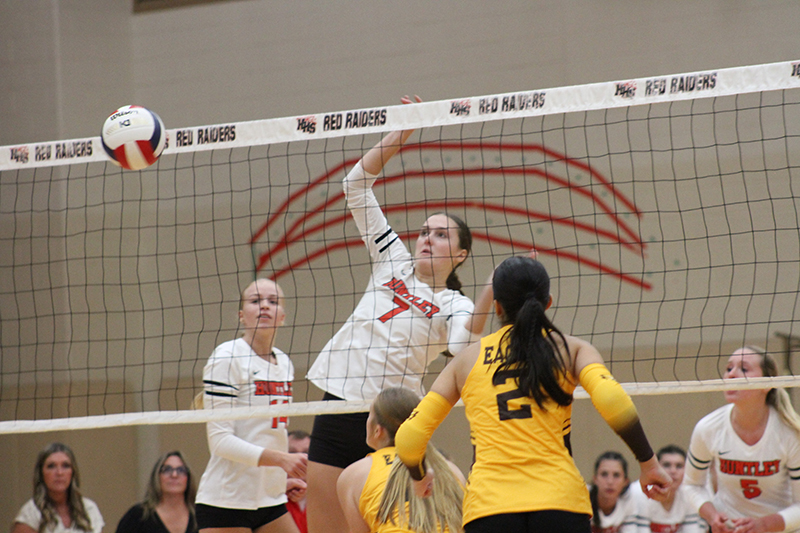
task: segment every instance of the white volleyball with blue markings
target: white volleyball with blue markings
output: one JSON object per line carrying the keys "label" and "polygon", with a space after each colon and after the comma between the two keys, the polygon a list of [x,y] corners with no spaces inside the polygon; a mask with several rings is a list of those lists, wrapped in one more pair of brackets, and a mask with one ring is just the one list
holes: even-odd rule
{"label": "white volleyball with blue markings", "polygon": [[107,118],[102,129],[101,138],[104,149],[114,163],[126,169],[133,170],[141,170],[156,162],[166,145],[166,132],[163,122],[157,114],[145,107],[134,105],[128,105],[118,109]]}

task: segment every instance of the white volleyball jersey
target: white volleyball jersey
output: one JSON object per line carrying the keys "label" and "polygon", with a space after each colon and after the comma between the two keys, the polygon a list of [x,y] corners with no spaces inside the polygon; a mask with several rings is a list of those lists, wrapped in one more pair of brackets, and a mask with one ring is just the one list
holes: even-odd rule
{"label": "white volleyball jersey", "polygon": [[644,494],[638,481],[631,484],[629,491],[636,504],[636,514],[635,519],[638,533],[705,533],[709,528],[692,504],[685,485],[680,485],[677,490],[671,507],[668,511],[660,502],[650,499]]}
{"label": "white volleyball jersey", "polygon": [[375,177],[366,173],[359,162],[343,181],[347,203],[372,259],[373,269],[364,295],[349,318],[324,348],[308,372],[309,380],[324,391],[347,400],[372,400],[384,388],[402,386],[422,395],[422,378],[427,367],[441,352],[448,350],[453,354],[479,338],[465,329],[474,307],[471,300],[457,291],[446,289],[436,292],[415,277],[413,258],[398,236],[390,227],[371,189]]}
{"label": "white volleyball jersey", "polygon": [[594,525],[594,518],[592,521],[592,533],[635,533],[636,529],[635,515],[636,513],[636,503],[631,494],[631,486],[622,494],[621,494],[613,511],[607,515],[600,509],[597,510],[600,520],[600,529]]}
{"label": "white volleyball jersey", "polygon": [[[265,448],[288,452],[287,418],[276,418],[258,418],[206,423],[211,457],[199,484],[196,502],[218,507],[238,509],[255,509],[274,506],[286,502],[286,472],[279,467],[258,467],[258,459]],[[215,349],[204,368],[204,409],[213,409],[249,406],[264,406],[291,403],[294,372],[292,362],[284,352],[274,348],[273,353],[277,362],[274,364],[255,354],[247,342],[240,338],[222,344]]]}
{"label": "white volleyball jersey", "polygon": [[[800,441],[796,432],[781,421],[780,416],[775,409],[770,408],[769,417],[763,436],[755,445],[750,446],[743,442],[734,430],[730,420],[733,403],[718,409],[706,416],[697,423],[693,432],[686,466],[685,483],[690,490],[693,505],[697,509],[707,501],[711,501],[717,510],[730,518],[751,517],[756,518],[783,511],[790,511],[784,517],[789,531],[796,529],[799,525],[793,525],[792,515],[796,516],[800,506]],[[714,468],[717,476],[717,491],[712,497],[706,486],[710,468]]]}

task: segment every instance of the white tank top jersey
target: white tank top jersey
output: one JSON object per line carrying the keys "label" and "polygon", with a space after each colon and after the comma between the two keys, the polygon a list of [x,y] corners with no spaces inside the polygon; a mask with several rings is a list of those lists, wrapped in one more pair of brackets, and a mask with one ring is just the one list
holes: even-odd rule
{"label": "white tank top jersey", "polygon": [[[689,488],[692,501],[697,510],[704,502],[711,501],[717,510],[732,518],[749,517],[756,518],[779,512],[786,522],[786,531],[794,531],[800,528],[800,441],[796,432],[781,421],[780,416],[775,409],[770,407],[769,417],[763,436],[753,447],[743,442],[734,430],[730,420],[733,403],[720,408],[706,416],[698,422],[693,432],[687,462],[684,484]],[[706,487],[710,468],[715,468],[718,487],[713,497]]]}
{"label": "white tank top jersey", "polygon": [[[196,502],[217,507],[237,509],[255,509],[275,506],[286,502],[286,472],[279,467],[258,467],[258,459],[265,448],[288,452],[287,418],[257,418],[250,419],[207,423],[207,432],[211,457],[199,484]],[[292,362],[284,352],[273,348],[276,365],[256,355],[244,339],[239,338],[219,345],[213,352],[204,369],[204,409],[213,409],[250,406],[264,406],[291,403],[294,372]]]}
{"label": "white tank top jersey", "polygon": [[373,269],[364,295],[349,318],[323,349],[308,372],[308,379],[322,390],[346,400],[373,400],[381,390],[390,387],[405,387],[423,396],[422,378],[427,367],[442,352],[448,350],[453,354],[480,338],[466,329],[474,307],[471,300],[457,291],[446,289],[434,293],[430,286],[416,279],[412,257],[398,236],[390,227],[371,188],[376,176],[367,174],[359,162],[343,181],[347,203],[372,259]]}
{"label": "white tank top jersey", "polygon": [[665,509],[660,502],[650,499],[644,494],[638,481],[631,483],[629,491],[636,504],[636,532],[641,533],[704,533],[708,531],[708,526],[695,509],[691,501],[685,485],[681,484],[676,492],[675,498],[669,510]]}

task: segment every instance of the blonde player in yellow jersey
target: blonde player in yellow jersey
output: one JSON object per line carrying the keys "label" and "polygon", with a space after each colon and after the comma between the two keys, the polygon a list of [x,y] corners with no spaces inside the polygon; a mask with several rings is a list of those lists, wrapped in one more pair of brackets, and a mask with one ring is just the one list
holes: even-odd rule
{"label": "blonde player in yellow jersey", "polygon": [[544,314],[552,302],[549,276],[541,263],[529,258],[513,257],[504,261],[494,272],[493,283],[495,311],[503,327],[460,352],[438,377],[429,392],[396,434],[396,451],[416,482],[415,489],[421,494],[431,493],[433,473],[425,460],[425,447],[431,435],[460,397],[464,400],[475,456],[464,497],[463,518],[465,533],[501,532],[589,532],[591,511],[588,490],[572,458],[569,440],[573,391],[579,383],[588,391],[597,410],[630,448],[642,467],[640,481],[644,493],[653,499],[665,499],[671,480],[655,458],[630,398],[605,367],[598,351],[589,342],[561,333]]}
{"label": "blonde player in yellow jersey", "polygon": [[[347,467],[338,478],[337,491],[350,533],[412,533],[426,530],[439,531],[441,522],[454,524],[450,531],[457,532],[461,522],[461,501],[465,479],[460,470],[431,448],[429,453],[437,455],[434,460],[447,472],[437,478],[437,491],[441,497],[434,500],[432,505],[426,505],[422,512],[429,527],[412,528],[410,522],[415,519],[404,514],[403,518],[387,506],[385,512],[381,507],[382,497],[393,467],[395,457],[394,440],[397,429],[419,403],[419,397],[412,391],[402,388],[389,388],[380,392],[372,404],[367,421],[367,444],[376,451]],[[411,492],[403,486],[402,493]],[[391,518],[382,520],[382,516]]]}

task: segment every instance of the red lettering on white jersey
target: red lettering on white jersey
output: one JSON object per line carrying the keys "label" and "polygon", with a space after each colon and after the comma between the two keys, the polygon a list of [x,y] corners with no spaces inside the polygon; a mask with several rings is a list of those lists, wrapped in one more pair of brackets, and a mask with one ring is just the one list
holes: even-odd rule
{"label": "red lettering on white jersey", "polygon": [[422,311],[426,317],[431,318],[441,310],[431,302],[410,293],[404,282],[393,277],[391,281],[382,284],[393,291],[398,295]]}
{"label": "red lettering on white jersey", "polygon": [[780,468],[780,460],[758,461],[743,461],[732,459],[724,459],[720,458],[720,472],[725,474],[737,476],[754,476],[758,477],[767,476],[771,476],[778,473]]}
{"label": "red lettering on white jersey", "polygon": [[292,396],[292,387],[291,382],[275,381],[255,381],[255,395],[258,396],[272,395],[281,396]]}

